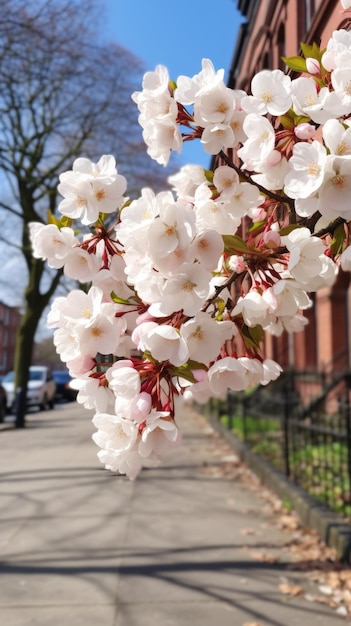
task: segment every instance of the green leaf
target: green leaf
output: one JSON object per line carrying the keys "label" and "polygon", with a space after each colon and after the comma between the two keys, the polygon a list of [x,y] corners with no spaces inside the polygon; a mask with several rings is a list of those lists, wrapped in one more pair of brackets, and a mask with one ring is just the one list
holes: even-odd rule
{"label": "green leaf", "polygon": [[293,56],[291,57],[282,57],[282,59],[287,66],[291,69],[295,71],[301,72],[305,72],[306,70],[306,60],[299,56]]}
{"label": "green leaf", "polygon": [[50,209],[49,209],[47,213],[47,224],[53,224],[57,226],[60,229],[64,227],[71,227],[73,222],[74,221],[70,218],[66,216],[61,216],[59,220],[55,215],[54,215]]}
{"label": "green leaf", "polygon": [[193,372],[200,369],[206,371],[209,369],[204,363],[198,362],[194,360],[189,359],[186,363],[178,367],[174,367],[171,372],[172,376],[180,377],[191,382],[196,382]]}
{"label": "green leaf", "polygon": [[241,330],[242,336],[246,347],[250,349],[254,348],[259,349],[260,345],[264,338],[264,333],[263,329],[259,324],[253,327],[249,327],[244,325]]}
{"label": "green leaf", "polygon": [[224,312],[226,307],[226,302],[222,299],[224,298],[217,298],[216,301],[217,309],[217,313],[216,320],[217,318],[222,316]]}
{"label": "green leaf", "polygon": [[113,301],[114,302],[118,304],[129,305],[133,305],[131,304],[133,303],[128,300],[121,298],[113,291],[112,291],[110,295],[110,296]]}
{"label": "green leaf", "polygon": [[302,228],[304,226],[297,224],[290,224],[279,231],[279,235],[282,236],[288,235],[289,233],[298,228]]}
{"label": "green leaf", "polygon": [[265,221],[258,221],[253,223],[249,230],[250,233],[255,232],[255,231],[260,229],[265,223]]}
{"label": "green leaf", "polygon": [[293,130],[294,126],[295,128],[295,123],[294,119],[287,114],[280,117],[280,121],[283,127],[288,130]]}
{"label": "green leaf", "polygon": [[70,218],[66,216],[62,216],[60,220],[60,227],[66,227],[70,228],[72,226],[73,222],[74,221]]}
{"label": "green leaf", "polygon": [[293,109],[290,109],[286,114],[280,117],[280,121],[283,127],[289,130],[291,130],[297,126],[298,124],[311,122],[310,121],[310,117],[307,116],[297,115],[294,113]]}
{"label": "green leaf", "polygon": [[309,123],[311,120],[311,118],[307,116],[302,116],[302,115],[300,116],[296,116],[295,121],[296,125],[298,125],[304,123]]}
{"label": "green leaf", "polygon": [[60,226],[60,222],[52,212],[49,208],[48,210],[47,215],[47,224],[53,224],[57,226],[59,228]]}
{"label": "green leaf", "polygon": [[330,249],[333,254],[338,254],[342,252],[343,246],[346,236],[345,230],[344,228],[344,224],[341,224],[335,229]]}
{"label": "green leaf", "polygon": [[207,371],[208,369],[208,367],[203,363],[199,362],[195,360],[189,359],[186,364],[183,365],[182,364],[181,369],[185,367],[188,368],[190,368],[192,370],[201,369]]}
{"label": "green leaf", "polygon": [[310,58],[315,58],[319,60],[319,47],[318,50],[318,56],[315,56],[316,50],[314,46],[313,45],[309,45],[302,42],[301,41],[300,46],[302,51],[305,58],[305,59]]}
{"label": "green leaf", "polygon": [[245,253],[250,252],[250,249],[244,241],[240,237],[233,235],[224,235],[222,236],[225,248],[225,252],[230,254]]}
{"label": "green leaf", "polygon": [[213,180],[214,172],[211,170],[204,169],[204,174],[207,181],[212,184],[213,182]]}

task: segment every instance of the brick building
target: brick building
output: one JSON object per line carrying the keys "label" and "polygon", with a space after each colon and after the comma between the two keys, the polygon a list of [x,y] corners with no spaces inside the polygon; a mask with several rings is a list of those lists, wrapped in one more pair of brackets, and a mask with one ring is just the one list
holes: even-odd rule
{"label": "brick building", "polygon": [[[229,75],[228,86],[234,89],[243,89],[250,92],[250,85],[253,75],[263,69],[287,69],[281,56],[296,56],[300,49],[300,42],[311,44],[315,42],[323,47],[335,29],[344,27],[348,24],[339,1],[321,0],[239,0],[238,7],[246,21],[240,27]],[[341,272],[333,288],[324,289],[312,295],[315,306],[303,314],[310,320],[306,331],[288,337],[286,333],[280,337],[267,336],[265,349],[267,357],[275,359],[283,366],[291,366],[298,370],[309,369],[325,369],[330,372],[342,371],[351,368],[351,286],[349,273]]]}
{"label": "brick building", "polygon": [[0,302],[0,374],[1,376],[13,368],[16,334],[20,322],[21,316],[18,308],[8,306]]}

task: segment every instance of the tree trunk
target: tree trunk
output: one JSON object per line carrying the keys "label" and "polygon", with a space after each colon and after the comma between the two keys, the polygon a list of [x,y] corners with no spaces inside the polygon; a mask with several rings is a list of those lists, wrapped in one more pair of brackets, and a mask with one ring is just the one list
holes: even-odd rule
{"label": "tree trunk", "polygon": [[15,414],[16,418],[15,423],[16,428],[21,428],[25,427],[26,404],[26,395],[28,380],[29,368],[31,364],[33,343],[35,334],[41,314],[41,306],[36,311],[27,306],[17,333],[15,352],[14,369],[16,374],[15,379]]}
{"label": "tree trunk", "polygon": [[26,403],[26,396],[29,372],[29,368],[31,364],[35,333],[44,310],[57,287],[61,274],[60,269],[56,274],[52,281],[49,289],[42,295],[39,289],[40,283],[40,279],[43,269],[43,261],[31,257],[29,265],[30,274],[28,286],[25,292],[26,307],[17,333],[16,340],[14,364],[15,378],[15,424],[16,428],[21,428],[25,427]]}

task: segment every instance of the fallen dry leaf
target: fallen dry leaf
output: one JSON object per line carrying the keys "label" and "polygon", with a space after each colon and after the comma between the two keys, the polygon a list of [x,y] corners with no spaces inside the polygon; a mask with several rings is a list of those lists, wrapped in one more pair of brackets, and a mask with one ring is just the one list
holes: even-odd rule
{"label": "fallen dry leaf", "polygon": [[244,535],[252,535],[256,534],[256,531],[254,529],[248,528],[243,528],[245,529],[241,529],[240,533]]}
{"label": "fallen dry leaf", "polygon": [[282,529],[297,530],[299,527],[299,522],[297,518],[294,514],[284,514],[279,517],[278,522]]}
{"label": "fallen dry leaf", "polygon": [[297,596],[302,594],[303,592],[303,588],[298,585],[293,584],[289,583],[281,583],[279,586],[279,591],[284,594],[286,595]]}
{"label": "fallen dry leaf", "polygon": [[249,554],[250,557],[258,561],[263,562],[271,563],[275,563],[279,562],[279,556],[263,552],[255,551],[250,551]]}

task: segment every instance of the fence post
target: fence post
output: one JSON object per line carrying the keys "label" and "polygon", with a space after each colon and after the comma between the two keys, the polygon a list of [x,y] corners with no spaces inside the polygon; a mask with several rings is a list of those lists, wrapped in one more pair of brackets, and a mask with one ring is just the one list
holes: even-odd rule
{"label": "fence post", "polygon": [[234,402],[233,400],[233,396],[230,390],[228,390],[227,395],[227,404],[228,424],[228,429],[232,431],[233,423],[233,406]]}
{"label": "fence post", "polygon": [[351,427],[350,420],[351,416],[350,409],[350,404],[348,398],[347,398],[345,406],[345,415],[346,431],[347,445],[348,471],[349,487],[349,491],[351,488]]}
{"label": "fence post", "polygon": [[248,443],[247,423],[246,422],[247,402],[247,396],[245,396],[245,392],[242,398],[242,417],[243,435],[243,439],[244,443]]}
{"label": "fence post", "polygon": [[290,404],[293,398],[293,394],[291,393],[292,383],[292,378],[291,373],[289,373],[286,384],[285,389],[284,413],[283,418],[283,441],[284,463],[284,470],[285,474],[289,479],[290,475],[289,440],[289,428],[290,408]]}

